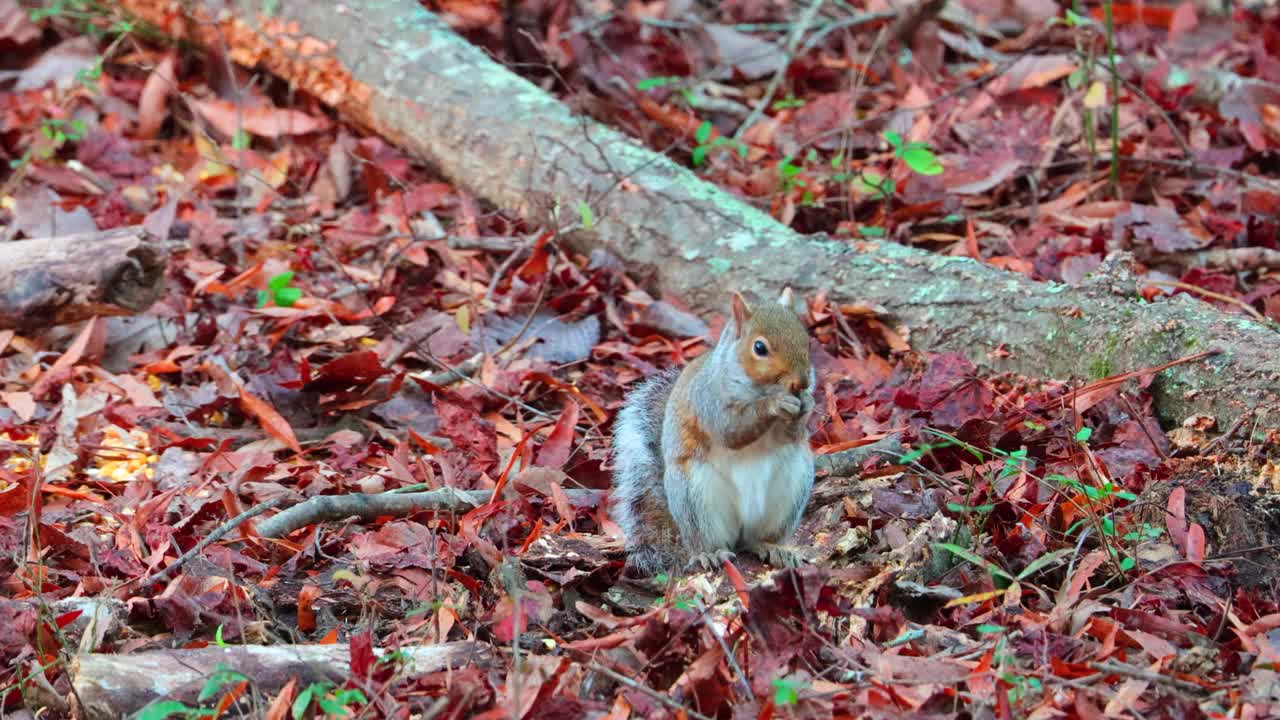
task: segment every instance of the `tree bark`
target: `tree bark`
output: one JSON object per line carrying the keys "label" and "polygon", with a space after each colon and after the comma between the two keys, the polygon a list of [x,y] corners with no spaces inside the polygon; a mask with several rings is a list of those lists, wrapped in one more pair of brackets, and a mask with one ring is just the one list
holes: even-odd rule
{"label": "tree bark", "polygon": [[[128,717],[157,699],[177,700],[196,708],[199,694],[212,674],[224,666],[252,679],[254,691],[269,695],[277,692],[293,677],[297,677],[301,688],[312,682],[326,681],[342,684],[350,675],[350,651],[346,644],[326,645],[245,645],[192,649],[156,650],[130,654],[88,654],[73,657],[70,672],[74,689],[69,700],[78,707],[77,716],[91,720]],[[399,648],[413,674],[426,674],[489,660],[492,656],[485,645],[468,641]],[[386,651],[374,650],[380,656]]]}
{"label": "tree bark", "polygon": [[29,331],[53,325],[77,322],[96,316],[128,315],[147,309],[161,294],[167,260],[163,249],[139,226],[96,232],[0,243],[0,329]]}
{"label": "tree bark", "polygon": [[[576,219],[582,202],[590,205],[595,222],[572,241],[609,249],[636,270],[651,269],[663,289],[684,297],[696,310],[722,311],[731,288],[770,297],[786,284],[805,294],[827,289],[835,300],[877,303],[909,329],[912,346],[928,351],[959,351],[987,369],[1066,379],[1095,379],[1159,365],[1214,348],[1221,353],[1162,371],[1151,384],[1158,414],[1168,427],[1193,414],[1215,415],[1223,427],[1246,410],[1275,406],[1280,388],[1280,354],[1273,351],[1279,336],[1270,328],[1181,295],[1153,305],[1137,302],[1137,283],[1121,274],[1081,288],[1038,282],[969,259],[936,255],[892,243],[844,242],[821,236],[801,236],[755,208],[612,129],[573,114],[565,105],[493,61],[413,0],[350,0],[341,6],[296,0],[197,0],[185,4],[187,17],[172,16],[169,0],[124,0],[124,6],[173,33],[227,49],[235,61],[268,69],[432,165],[446,177],[500,207],[538,219],[556,207]],[[1280,413],[1259,413],[1259,427],[1280,427]]]}

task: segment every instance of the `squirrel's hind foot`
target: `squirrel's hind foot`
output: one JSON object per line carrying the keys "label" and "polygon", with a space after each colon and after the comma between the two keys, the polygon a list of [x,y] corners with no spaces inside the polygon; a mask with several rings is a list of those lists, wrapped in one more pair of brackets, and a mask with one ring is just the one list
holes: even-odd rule
{"label": "squirrel's hind foot", "polygon": [[725,561],[733,560],[736,556],[732,551],[724,549],[699,553],[692,556],[685,565],[686,572],[713,571],[722,567]]}
{"label": "squirrel's hind foot", "polygon": [[753,549],[753,552],[764,561],[776,567],[784,567],[791,568],[803,565],[807,560],[795,549],[778,544],[768,543],[762,543]]}

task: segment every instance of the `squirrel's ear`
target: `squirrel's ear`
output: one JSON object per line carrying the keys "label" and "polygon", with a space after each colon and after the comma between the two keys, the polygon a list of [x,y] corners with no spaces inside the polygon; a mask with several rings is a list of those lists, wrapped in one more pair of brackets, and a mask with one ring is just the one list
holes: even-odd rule
{"label": "squirrel's ear", "polygon": [[793,307],[794,301],[794,295],[792,290],[788,285],[783,291],[778,301],[778,303],[789,308]]}
{"label": "squirrel's ear", "polygon": [[740,334],[751,314],[751,310],[745,299],[740,292],[734,292],[732,300],[732,313],[736,331]]}

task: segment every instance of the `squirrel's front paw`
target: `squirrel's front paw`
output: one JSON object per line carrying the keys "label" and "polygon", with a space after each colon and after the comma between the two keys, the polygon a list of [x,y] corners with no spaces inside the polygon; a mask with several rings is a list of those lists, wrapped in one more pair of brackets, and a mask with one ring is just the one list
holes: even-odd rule
{"label": "squirrel's front paw", "polygon": [[707,552],[698,553],[692,556],[685,567],[685,572],[713,571],[722,567],[725,561],[734,559],[736,557],[734,552],[724,549]]}
{"label": "squirrel's front paw", "polygon": [[789,417],[798,417],[803,411],[803,404],[801,399],[793,395],[780,393],[769,397],[769,414],[774,416]]}
{"label": "squirrel's front paw", "polygon": [[807,390],[799,396],[800,404],[800,414],[806,414],[812,411],[815,407],[816,403],[814,395],[811,390]]}
{"label": "squirrel's front paw", "polygon": [[782,545],[772,544],[763,544],[756,549],[756,554],[771,565],[778,567],[785,567],[790,568],[797,567],[805,563],[805,559],[798,551]]}

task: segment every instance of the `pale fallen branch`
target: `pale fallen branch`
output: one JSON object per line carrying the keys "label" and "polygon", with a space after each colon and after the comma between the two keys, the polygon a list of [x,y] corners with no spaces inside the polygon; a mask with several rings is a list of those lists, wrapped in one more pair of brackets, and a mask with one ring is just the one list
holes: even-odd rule
{"label": "pale fallen branch", "polygon": [[[344,643],[323,645],[239,645],[190,649],[163,649],[130,654],[86,654],[73,657],[70,669],[73,691],[68,699],[78,710],[77,716],[90,720],[129,717],[156,700],[178,700],[194,707],[198,705],[198,696],[211,676],[223,667],[242,673],[252,681],[254,691],[268,695],[276,693],[294,676],[302,687],[314,682],[344,683],[350,675],[350,646]],[[430,645],[395,648],[403,662],[403,671],[416,675],[433,673],[447,669],[492,662],[493,656],[488,646],[480,643],[463,641]],[[389,651],[375,648],[374,653],[380,657]]]}
{"label": "pale fallen branch", "polygon": [[138,225],[104,231],[0,243],[0,329],[27,331],[86,320],[95,316],[130,315],[146,309],[160,298],[167,261],[162,244]]}

